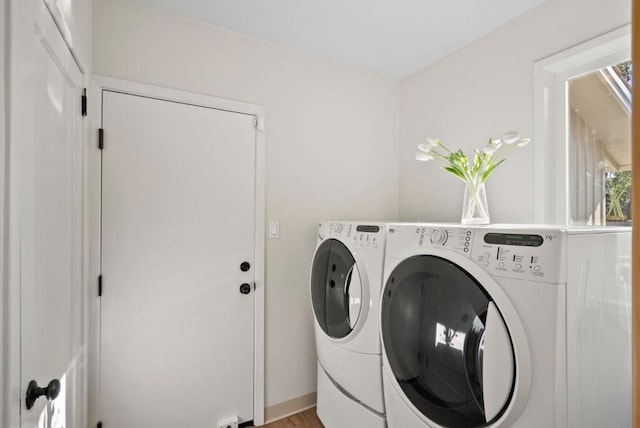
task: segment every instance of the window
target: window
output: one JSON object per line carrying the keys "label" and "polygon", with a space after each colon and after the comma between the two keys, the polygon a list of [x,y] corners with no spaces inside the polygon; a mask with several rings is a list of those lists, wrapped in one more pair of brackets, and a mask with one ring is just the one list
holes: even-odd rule
{"label": "window", "polygon": [[629,25],[534,63],[535,130],[534,135],[535,171],[535,219],[537,223],[551,223],[571,225],[630,225],[630,188],[626,183],[630,182],[630,117],[631,111],[630,84],[630,62],[631,30]]}
{"label": "window", "polygon": [[610,65],[584,75],[568,80],[569,207],[570,224],[591,225],[630,225],[631,167],[631,61]]}

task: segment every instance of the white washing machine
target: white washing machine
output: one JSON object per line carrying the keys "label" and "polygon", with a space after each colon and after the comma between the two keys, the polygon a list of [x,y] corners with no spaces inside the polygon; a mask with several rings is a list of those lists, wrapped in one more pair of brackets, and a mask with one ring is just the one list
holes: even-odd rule
{"label": "white washing machine", "polygon": [[366,427],[377,428],[386,428],[382,388],[381,349],[379,334],[379,307],[386,232],[386,223],[326,222],[319,225],[318,240],[311,271],[311,296],[315,319],[315,334],[318,359],[318,384],[317,413],[326,428]]}
{"label": "white washing machine", "polygon": [[630,230],[618,228],[575,229],[549,226],[491,226],[485,227],[437,224],[389,225],[380,323],[383,352],[384,397],[389,428],[555,427],[572,428],[631,427]]}

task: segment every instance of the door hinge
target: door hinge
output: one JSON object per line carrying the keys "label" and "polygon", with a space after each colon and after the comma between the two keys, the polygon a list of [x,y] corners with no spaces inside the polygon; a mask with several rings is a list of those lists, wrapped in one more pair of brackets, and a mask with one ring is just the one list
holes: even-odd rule
{"label": "door hinge", "polygon": [[104,146],[104,130],[103,128],[99,128],[98,131],[98,148],[101,150],[103,150]]}
{"label": "door hinge", "polygon": [[87,92],[85,87],[83,90],[83,94],[81,97],[81,112],[82,116],[87,116]]}
{"label": "door hinge", "polygon": [[101,428],[103,427],[103,423],[100,421],[98,422],[97,423],[96,428]]}
{"label": "door hinge", "polygon": [[264,129],[264,118],[258,116],[254,116],[253,125],[257,130],[263,131]]}
{"label": "door hinge", "polygon": [[102,275],[99,275],[98,278],[98,296],[101,297],[102,295],[103,286]]}

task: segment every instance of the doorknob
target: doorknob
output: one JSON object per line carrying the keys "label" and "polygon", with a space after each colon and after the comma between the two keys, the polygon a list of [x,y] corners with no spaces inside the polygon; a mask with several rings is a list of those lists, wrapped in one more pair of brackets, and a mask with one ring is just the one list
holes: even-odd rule
{"label": "doorknob", "polygon": [[240,287],[240,293],[245,294],[245,295],[250,293],[251,291],[251,285],[247,283],[243,283]]}
{"label": "doorknob", "polygon": [[48,400],[54,400],[58,397],[61,388],[59,380],[53,379],[47,386],[43,388],[38,386],[37,382],[35,380],[31,380],[29,383],[26,394],[26,406],[27,410],[31,409],[38,398],[42,396],[46,396]]}

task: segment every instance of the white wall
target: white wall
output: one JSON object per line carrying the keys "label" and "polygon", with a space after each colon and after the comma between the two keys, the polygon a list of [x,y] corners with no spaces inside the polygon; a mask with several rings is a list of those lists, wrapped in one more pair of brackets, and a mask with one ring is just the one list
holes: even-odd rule
{"label": "white wall", "polygon": [[53,15],[66,42],[80,66],[83,73],[90,73],[92,54],[91,50],[92,48],[92,0],[44,0],[48,5],[49,9]]}
{"label": "white wall", "polygon": [[191,91],[263,105],[266,109],[267,172],[266,177],[267,219],[281,220],[281,239],[267,240],[266,305],[266,390],[265,403],[268,407],[315,391],[315,352],[308,287],[309,269],[315,244],[317,223],[323,219],[396,219],[398,215],[398,86],[395,82],[202,23],[185,19],[145,6],[120,0],[94,0],[94,32],[93,71],[98,74]]}
{"label": "white wall", "polygon": [[[445,58],[405,79],[400,83],[400,217],[404,220],[445,221],[460,221],[464,183],[439,168],[439,164],[414,161],[416,145],[428,136],[438,137],[452,148],[462,148],[468,155],[476,147],[484,146],[490,136],[499,136],[503,131],[516,130],[533,138],[534,125],[533,94],[533,63],[538,60],[630,22],[630,0],[549,0]],[[534,175],[533,142],[528,147],[510,153],[507,161],[494,172],[487,182],[487,194],[492,222],[533,222],[533,181]]]}

